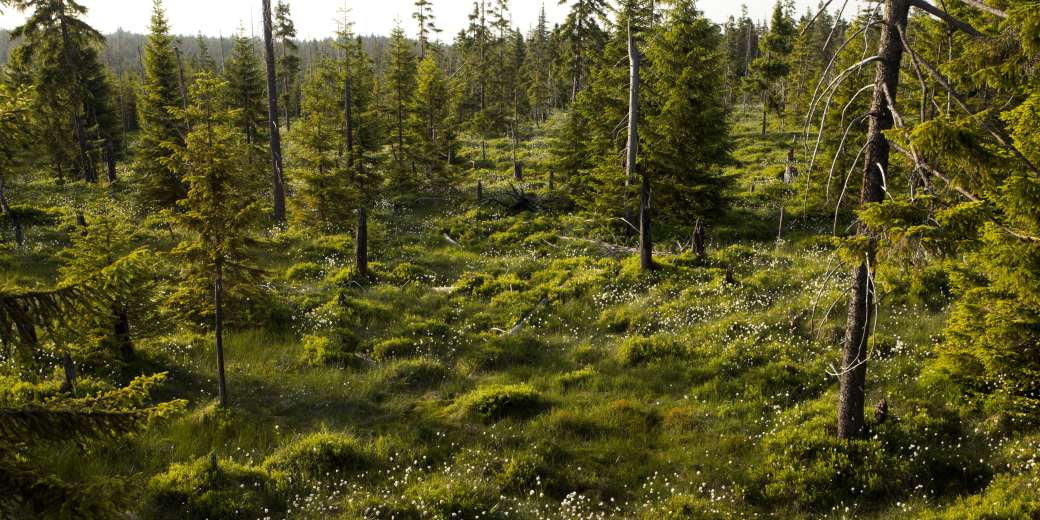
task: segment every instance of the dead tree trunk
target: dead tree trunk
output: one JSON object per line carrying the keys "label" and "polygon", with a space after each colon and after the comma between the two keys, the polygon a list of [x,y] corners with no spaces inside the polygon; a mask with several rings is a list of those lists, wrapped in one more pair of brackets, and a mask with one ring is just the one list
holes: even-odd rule
{"label": "dead tree trunk", "polygon": [[218,259],[215,266],[214,298],[215,306],[215,344],[217,357],[218,387],[219,403],[222,408],[227,408],[228,404],[228,400],[226,386],[223,344],[223,260]]}
{"label": "dead tree trunk", "polygon": [[483,189],[482,182],[478,180],[476,188],[476,197],[478,202],[482,202],[484,197],[483,196]]}
{"label": "dead tree trunk", "polygon": [[640,261],[640,268],[643,273],[653,269],[654,265],[652,257],[653,253],[653,245],[651,233],[650,200],[650,189],[648,175],[644,171],[642,178],[640,197],[640,241],[639,245]]}
{"label": "dead tree trunk", "polygon": [[[630,85],[626,165],[626,186],[631,186],[637,179],[637,164],[639,148],[638,128],[639,112],[640,66],[641,56],[637,47],[630,23],[628,29],[628,49],[630,61]],[[645,272],[653,268],[651,227],[649,207],[649,178],[644,170],[641,180],[639,210],[639,249],[641,270]]]}
{"label": "dead tree trunk", "polygon": [[[910,4],[909,0],[887,0],[885,19],[880,40],[874,92],[871,106],[860,201],[861,206],[882,201],[884,193],[884,174],[888,171],[890,147],[883,133],[895,125],[887,97],[895,101],[899,83],[900,66],[903,50],[899,33],[906,28]],[[856,438],[864,433],[865,386],[867,354],[871,323],[875,317],[873,312],[874,292],[871,273],[875,268],[875,240],[872,236],[865,258],[853,271],[853,284],[851,288],[843,348],[838,417],[838,437],[843,439]],[[871,236],[871,230],[861,223],[856,232],[862,236]]]}
{"label": "dead tree trunk", "polygon": [[356,236],[356,266],[358,275],[364,277],[368,276],[368,244],[367,213],[364,207],[358,208],[358,218]]}
{"label": "dead tree trunk", "polygon": [[268,114],[270,130],[270,145],[272,157],[272,167],[274,219],[276,223],[283,223],[286,218],[284,177],[280,133],[278,122],[279,112],[278,108],[274,45],[272,33],[273,29],[272,22],[270,0],[263,0],[263,14],[265,49],[265,58],[267,71],[268,103],[269,107]]}

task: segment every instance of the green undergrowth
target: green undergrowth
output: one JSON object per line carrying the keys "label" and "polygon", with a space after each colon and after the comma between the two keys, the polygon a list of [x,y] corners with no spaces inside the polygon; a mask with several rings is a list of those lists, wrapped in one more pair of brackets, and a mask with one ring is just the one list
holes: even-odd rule
{"label": "green undergrowth", "polygon": [[[127,484],[146,518],[628,518],[661,519],[768,518],[1028,518],[1037,516],[1037,438],[1014,433],[964,400],[934,366],[934,346],[943,341],[948,285],[942,274],[883,270],[867,384],[869,432],[862,440],[838,441],[835,435],[839,350],[844,324],[847,269],[839,269],[832,244],[806,231],[817,224],[795,214],[781,241],[776,241],[783,188],[770,185],[791,135],[777,134],[764,142],[744,137],[731,173],[742,178],[735,211],[708,224],[708,251],[703,257],[662,242],[656,271],[640,274],[638,260],[606,246],[582,217],[551,210],[516,214],[475,199],[471,188],[479,178],[491,195],[509,190],[508,141],[491,142],[488,164],[433,200],[381,204],[372,211],[371,275],[359,276],[352,263],[353,237],[345,235],[316,236],[298,229],[272,230],[261,238],[265,299],[242,302],[258,319],[235,324],[225,343],[231,410],[216,408],[214,343],[205,330],[161,327],[136,342],[140,357],[122,369],[128,372],[170,371],[162,394],[189,400],[189,411],[110,448],[41,454],[41,461],[77,474],[120,475],[133,468]],[[19,251],[1,244],[4,282],[44,280],[56,267],[33,259],[47,258],[46,244]],[[47,399],[61,386],[58,372],[40,375],[34,383],[0,384],[0,401]],[[545,170],[538,154],[529,155],[527,190],[545,194]],[[144,241],[159,249],[172,243],[167,230],[157,224],[144,230]],[[84,391],[109,384],[86,373],[80,383]],[[34,225],[29,236],[38,245],[46,229]],[[882,399],[889,405],[885,418],[872,416]],[[32,186],[42,201],[49,188]]]}

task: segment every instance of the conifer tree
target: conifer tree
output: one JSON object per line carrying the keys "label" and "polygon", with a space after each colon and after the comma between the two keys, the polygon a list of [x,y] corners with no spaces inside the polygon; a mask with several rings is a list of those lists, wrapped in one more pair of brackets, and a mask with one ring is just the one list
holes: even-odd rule
{"label": "conifer tree", "polygon": [[[561,29],[566,36],[567,48],[566,60],[569,71],[571,85],[570,100],[574,100],[580,90],[584,88],[588,72],[594,61],[592,57],[602,46],[606,38],[606,32],[601,28],[601,23],[605,18],[610,6],[606,0],[572,0],[570,11]],[[568,0],[558,0],[561,5],[566,4]]]}
{"label": "conifer tree", "polygon": [[771,108],[775,111],[780,121],[780,128],[783,130],[788,92],[786,80],[791,70],[789,58],[794,46],[795,28],[789,12],[791,6],[778,0],[774,7],[769,30],[760,40],[761,57],[752,62],[752,79],[755,89],[759,91],[762,105],[762,136],[767,132],[767,111]]}
{"label": "conifer tree", "polygon": [[347,161],[342,157],[343,123],[343,105],[339,88],[339,75],[335,63],[325,59],[317,65],[307,78],[303,88],[303,107],[301,125],[291,136],[297,150],[295,162],[299,167],[298,177],[302,180],[299,215],[325,232],[337,232],[349,226],[349,216],[357,196],[351,191]]}
{"label": "conifer tree", "polygon": [[546,120],[550,111],[552,84],[552,54],[549,29],[544,4],[540,10],[537,24],[528,37],[528,47],[524,62],[524,76],[526,80],[526,94],[530,107],[530,115],[533,120],[540,123]]}
{"label": "conifer tree", "polygon": [[647,88],[652,92],[645,134],[646,168],[654,184],[655,214],[674,223],[689,225],[697,218],[706,218],[722,207],[727,183],[721,172],[721,166],[728,163],[732,147],[724,91],[717,87],[725,82],[724,57],[722,53],[722,38],[717,27],[703,16],[692,0],[677,0],[668,12],[666,21],[649,41],[645,52],[650,65],[647,75]]}
{"label": "conifer tree", "polygon": [[[407,137],[406,126],[409,118],[416,86],[416,64],[412,46],[406,38],[402,27],[398,24],[391,33],[388,61],[384,80],[389,98],[390,119],[393,123],[394,129],[393,140],[391,144],[393,154],[395,183],[401,186],[406,184],[405,177],[414,173],[415,164]],[[408,181],[415,181],[414,177]]]}
{"label": "conifer tree", "polygon": [[232,53],[227,63],[225,75],[229,86],[228,104],[236,110],[236,125],[249,146],[249,160],[258,173],[264,168],[268,154],[268,130],[267,107],[260,62],[251,39],[244,35],[241,30],[235,38]]}
{"label": "conifer tree", "polygon": [[0,80],[0,134],[6,137],[0,140],[0,218],[12,227],[16,244],[21,247],[24,241],[24,235],[20,216],[12,210],[8,196],[8,181],[23,164],[25,160],[25,153],[31,138],[31,118],[33,101],[31,87],[24,87],[15,89]]}
{"label": "conifer tree", "polygon": [[299,55],[299,48],[295,40],[297,34],[295,26],[292,20],[289,5],[279,0],[275,8],[275,36],[280,40],[281,50],[277,66],[280,89],[280,103],[284,117],[287,131],[291,131],[291,117],[298,112],[296,105],[301,62]]}
{"label": "conifer tree", "polygon": [[50,149],[52,160],[61,171],[70,157],[79,177],[88,182],[96,182],[98,177],[96,163],[102,150],[119,148],[110,141],[118,136],[110,95],[111,89],[95,48],[104,40],[101,34],[80,19],[88,10],[74,0],[17,0],[11,4],[19,10],[32,10],[26,22],[11,32],[12,37],[23,39],[20,57],[21,65],[29,67],[43,109],[51,111],[50,117],[43,118],[39,121],[47,126],[45,145]]}
{"label": "conifer tree", "polygon": [[161,208],[172,209],[177,201],[185,195],[186,189],[181,178],[167,166],[164,160],[170,155],[163,143],[182,144],[184,129],[178,121],[170,115],[170,109],[180,107],[181,101],[179,90],[175,50],[167,20],[160,0],[154,0],[150,34],[143,52],[143,75],[142,95],[138,103],[141,134],[137,144],[134,169],[139,177],[140,190],[144,202]]}
{"label": "conifer tree", "polygon": [[416,88],[409,125],[414,157],[419,166],[425,174],[427,182],[442,180],[446,165],[446,151],[448,144],[446,140],[449,136],[448,121],[450,114],[449,110],[451,103],[448,79],[435,58],[429,55],[419,66]]}
{"label": "conifer tree", "polygon": [[191,129],[183,145],[168,143],[174,154],[164,161],[182,176],[189,189],[185,198],[179,202],[182,212],[178,214],[179,223],[192,233],[173,251],[186,262],[185,273],[190,279],[179,292],[190,292],[208,280],[212,283],[212,307],[207,306],[201,314],[212,316],[218,367],[218,387],[221,406],[226,407],[228,402],[224,370],[223,343],[226,274],[230,271],[240,275],[250,272],[244,247],[249,234],[257,225],[259,204],[255,195],[255,181],[247,162],[247,149],[237,128],[239,109],[227,109],[226,100],[229,94],[229,84],[205,72],[193,85],[191,96],[192,103],[186,111],[175,109],[171,111]]}
{"label": "conifer tree", "polygon": [[431,43],[430,41],[431,35],[435,35],[441,32],[437,27],[435,21],[435,17],[433,13],[433,2],[430,0],[415,0],[414,4],[415,10],[412,15],[413,19],[417,22],[418,30],[417,36],[418,42],[418,60],[421,62],[426,59]]}

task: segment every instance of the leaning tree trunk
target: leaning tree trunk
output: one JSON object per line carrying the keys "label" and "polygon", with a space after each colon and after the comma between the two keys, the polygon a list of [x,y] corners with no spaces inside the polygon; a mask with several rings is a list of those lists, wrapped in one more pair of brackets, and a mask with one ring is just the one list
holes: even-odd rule
{"label": "leaning tree trunk", "polygon": [[[867,225],[860,223],[857,232],[860,236],[870,236],[868,250],[862,262],[854,269],[843,348],[843,360],[840,381],[840,397],[838,415],[838,436],[843,439],[854,438],[863,434],[865,425],[864,414],[867,353],[871,323],[875,318],[873,310],[874,292],[871,272],[876,268],[874,249],[876,241]],[[888,169],[890,147],[883,133],[894,125],[887,95],[895,102],[899,81],[900,67],[903,51],[899,33],[906,27],[910,4],[908,0],[887,0],[885,21],[880,40],[874,92],[870,113],[860,205],[881,202],[883,198],[883,177]]]}
{"label": "leaning tree trunk", "polygon": [[215,344],[217,357],[218,385],[219,402],[222,408],[227,408],[228,404],[226,385],[223,345],[223,263],[222,259],[218,259],[215,266],[214,300],[215,304]]}
{"label": "leaning tree trunk", "polygon": [[272,157],[272,168],[274,219],[276,223],[282,223],[286,220],[285,192],[280,133],[278,122],[279,112],[278,108],[274,45],[270,0],[263,0],[263,13],[265,48],[265,58],[267,71],[268,103],[268,115],[270,130],[270,145]]}
{"label": "leaning tree trunk", "polygon": [[358,275],[362,277],[368,276],[368,237],[367,212],[364,207],[359,207],[356,237],[356,266]]}

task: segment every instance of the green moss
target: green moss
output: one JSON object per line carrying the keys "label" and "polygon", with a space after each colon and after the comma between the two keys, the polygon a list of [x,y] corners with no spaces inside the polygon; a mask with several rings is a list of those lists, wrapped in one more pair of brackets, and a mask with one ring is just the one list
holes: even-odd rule
{"label": "green moss", "polygon": [[649,337],[635,336],[625,339],[618,348],[617,353],[618,360],[625,366],[635,366],[660,362],[687,359],[690,354],[688,348],[680,343],[674,337],[667,335],[655,335]]}
{"label": "green moss", "polygon": [[407,338],[398,337],[384,340],[377,343],[372,347],[372,354],[375,359],[380,360],[399,359],[417,356],[419,354],[418,350],[418,346],[414,340]]}
{"label": "green moss", "polygon": [[353,436],[345,433],[323,431],[298,438],[277,450],[264,460],[263,468],[273,471],[283,472],[311,479],[319,480],[346,476],[371,468],[374,463],[370,454],[363,446],[362,442]]}
{"label": "green moss", "polygon": [[449,374],[446,367],[438,361],[426,358],[399,361],[393,364],[387,369],[383,381],[392,388],[410,390],[415,390],[432,387],[445,380]]}
{"label": "green moss", "polygon": [[507,417],[518,418],[525,418],[538,414],[546,408],[547,404],[539,392],[529,385],[523,384],[516,385],[494,385],[482,387],[462,396],[455,402],[454,406],[467,415],[478,418],[487,422],[494,422]]}
{"label": "green moss", "polygon": [[288,280],[298,281],[309,280],[316,280],[322,277],[324,270],[320,265],[312,262],[303,262],[292,265],[285,271],[285,278]]}
{"label": "green moss", "polygon": [[148,483],[144,508],[147,518],[168,519],[260,518],[285,511],[285,501],[273,477],[268,471],[222,459],[213,467],[209,458],[202,457],[188,463],[172,465],[167,471],[152,478]]}

